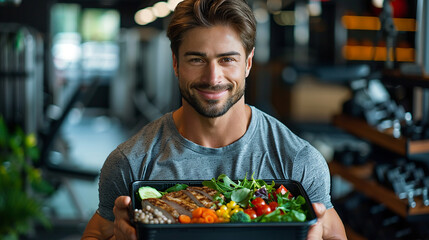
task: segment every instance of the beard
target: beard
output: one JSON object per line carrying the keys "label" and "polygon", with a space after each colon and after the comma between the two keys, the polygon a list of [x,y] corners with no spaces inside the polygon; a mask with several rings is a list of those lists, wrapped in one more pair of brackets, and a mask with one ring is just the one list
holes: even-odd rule
{"label": "beard", "polygon": [[[179,84],[180,93],[185,100],[187,102],[200,114],[205,117],[210,118],[214,118],[222,116],[235,104],[244,96],[245,90],[244,86],[236,91],[232,96],[227,99],[225,103],[221,105],[219,100],[212,100],[202,99],[198,98],[198,95],[192,95],[190,91],[187,91]],[[214,91],[225,90],[229,91],[234,88],[232,84],[218,85],[214,86],[204,83],[198,83],[190,86],[191,89],[197,89]]]}

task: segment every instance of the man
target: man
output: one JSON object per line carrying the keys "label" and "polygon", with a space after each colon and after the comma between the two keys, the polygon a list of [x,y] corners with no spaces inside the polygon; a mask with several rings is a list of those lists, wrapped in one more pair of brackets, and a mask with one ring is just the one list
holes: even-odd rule
{"label": "man", "polygon": [[251,10],[244,0],[185,0],[177,6],[167,31],[173,54],[173,68],[178,79],[182,100],[182,107],[147,125],[131,139],[121,145],[110,154],[101,171],[99,190],[100,203],[99,208],[88,224],[83,239],[136,239],[135,229],[129,224],[128,209],[130,202],[128,195],[128,186],[130,182],[141,179],[159,180],[174,179],[210,179],[223,173],[234,179],[243,178],[246,173],[253,174],[255,178],[266,179],[294,179],[302,183],[314,205],[319,220],[309,231],[308,239],[346,239],[342,222],[333,208],[330,198],[330,177],[326,162],[317,150],[305,141],[299,138],[280,122],[257,109],[244,103],[245,79],[251,70],[256,30],[255,20]]}

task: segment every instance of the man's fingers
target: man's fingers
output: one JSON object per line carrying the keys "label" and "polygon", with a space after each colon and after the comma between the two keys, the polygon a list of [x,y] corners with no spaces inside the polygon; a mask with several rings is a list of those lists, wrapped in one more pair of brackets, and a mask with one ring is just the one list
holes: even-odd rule
{"label": "man's fingers", "polygon": [[113,214],[120,216],[126,217],[128,221],[128,208],[131,202],[131,198],[127,196],[121,196],[115,199],[115,205],[113,208]]}
{"label": "man's fingers", "polygon": [[119,208],[128,208],[128,207],[131,202],[131,198],[128,196],[122,196],[118,197],[115,201],[115,206]]}
{"label": "man's fingers", "polygon": [[114,214],[115,216],[114,227],[114,231],[116,239],[120,240],[124,239],[125,240],[136,240],[136,232],[135,228],[130,225],[129,221],[128,208],[131,202],[131,198],[128,196],[119,196],[115,201],[115,205],[113,209]]}
{"label": "man's fingers", "polygon": [[124,221],[115,221],[115,225],[116,224],[114,232],[117,239],[125,239],[136,240],[136,231],[134,227],[130,226],[128,222]]}
{"label": "man's fingers", "polygon": [[311,226],[309,230],[307,235],[307,239],[305,240],[321,240],[323,235],[323,228],[321,223],[319,222],[317,222],[317,223]]}
{"label": "man's fingers", "polygon": [[322,225],[323,220],[322,219],[326,212],[326,208],[324,204],[320,203],[313,203],[312,206],[315,212],[317,218],[318,218],[316,223],[310,227],[310,228],[307,235],[307,240],[321,240],[323,235],[323,223]]}
{"label": "man's fingers", "polygon": [[125,224],[124,229],[126,229],[126,236],[129,236],[131,240],[136,240],[136,229],[127,224]]}

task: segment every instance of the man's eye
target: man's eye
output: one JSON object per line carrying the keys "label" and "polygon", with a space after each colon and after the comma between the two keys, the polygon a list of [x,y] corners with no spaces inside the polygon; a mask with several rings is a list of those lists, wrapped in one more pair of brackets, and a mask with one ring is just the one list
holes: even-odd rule
{"label": "man's eye", "polygon": [[221,62],[232,62],[235,60],[233,58],[229,57],[225,57],[221,59]]}
{"label": "man's eye", "polygon": [[202,59],[198,58],[193,58],[188,61],[190,62],[197,63],[201,63],[204,61]]}

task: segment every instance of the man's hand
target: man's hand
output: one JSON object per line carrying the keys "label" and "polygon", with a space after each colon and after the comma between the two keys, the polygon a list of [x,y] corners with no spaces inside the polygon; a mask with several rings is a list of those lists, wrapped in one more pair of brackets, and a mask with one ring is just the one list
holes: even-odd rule
{"label": "man's hand", "polygon": [[310,227],[307,237],[307,240],[336,239],[347,239],[345,232],[344,227],[341,220],[336,212],[333,208],[327,210],[323,203],[313,203],[312,205],[317,216],[318,220],[315,224]]}
{"label": "man's hand", "polygon": [[310,227],[307,237],[307,240],[318,240],[323,239],[323,225],[322,227],[323,218],[326,212],[326,206],[325,208],[324,204],[318,203],[313,203],[312,205],[318,219],[318,220],[315,224]]}
{"label": "man's hand", "polygon": [[129,216],[129,209],[128,209],[131,202],[131,198],[127,196],[119,196],[115,201],[115,205],[113,209],[113,212],[115,216],[114,227],[114,236],[115,236],[117,240],[137,240],[136,233],[136,231],[134,227],[130,225]]}

